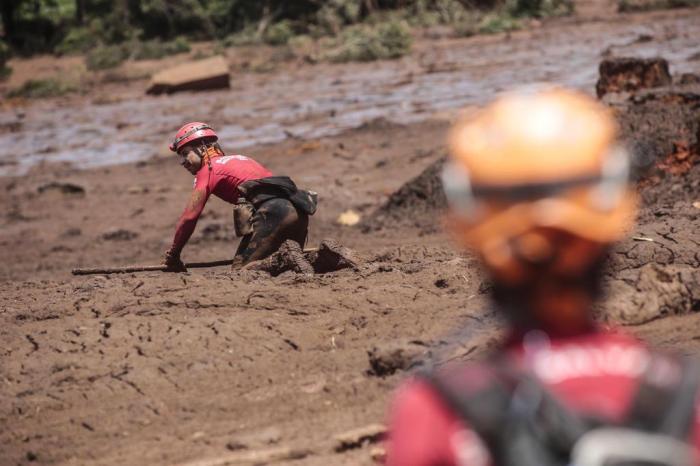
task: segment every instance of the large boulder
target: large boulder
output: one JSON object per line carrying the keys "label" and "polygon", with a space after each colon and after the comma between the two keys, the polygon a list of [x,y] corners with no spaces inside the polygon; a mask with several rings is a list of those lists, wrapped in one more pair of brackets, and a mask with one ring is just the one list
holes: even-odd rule
{"label": "large boulder", "polygon": [[147,94],[153,94],[172,93],[180,91],[198,91],[229,88],[230,84],[229,66],[223,56],[216,56],[206,59],[184,63],[162,71],[153,76]]}

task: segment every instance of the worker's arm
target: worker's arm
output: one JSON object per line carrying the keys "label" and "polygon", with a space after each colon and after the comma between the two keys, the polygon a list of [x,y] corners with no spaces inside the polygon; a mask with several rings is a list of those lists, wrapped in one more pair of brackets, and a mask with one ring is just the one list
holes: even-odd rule
{"label": "worker's arm", "polygon": [[180,255],[184,247],[194,231],[198,220],[203,210],[208,198],[208,193],[206,189],[196,186],[192,193],[187,205],[177,224],[176,230],[171,248],[166,252],[166,265],[175,268],[181,269]]}

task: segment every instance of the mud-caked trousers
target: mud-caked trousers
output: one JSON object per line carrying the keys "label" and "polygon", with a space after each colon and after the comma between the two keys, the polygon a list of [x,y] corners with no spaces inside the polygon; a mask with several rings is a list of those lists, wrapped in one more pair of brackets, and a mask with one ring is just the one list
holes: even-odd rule
{"label": "mud-caked trousers", "polygon": [[298,211],[289,199],[283,198],[272,198],[260,204],[253,214],[251,221],[252,232],[242,237],[234,257],[233,268],[237,268],[257,260],[264,259],[278,250],[284,241],[292,240],[298,243],[302,249],[307,241],[309,218],[307,214]]}

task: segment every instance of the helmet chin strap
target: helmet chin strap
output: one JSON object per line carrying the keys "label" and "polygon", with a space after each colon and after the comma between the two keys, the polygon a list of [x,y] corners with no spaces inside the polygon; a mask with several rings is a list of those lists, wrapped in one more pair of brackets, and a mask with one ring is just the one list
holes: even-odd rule
{"label": "helmet chin strap", "polygon": [[210,171],[212,170],[211,158],[215,156],[220,155],[220,151],[213,145],[204,143],[203,145],[197,148],[197,154],[199,155],[203,162],[206,162]]}

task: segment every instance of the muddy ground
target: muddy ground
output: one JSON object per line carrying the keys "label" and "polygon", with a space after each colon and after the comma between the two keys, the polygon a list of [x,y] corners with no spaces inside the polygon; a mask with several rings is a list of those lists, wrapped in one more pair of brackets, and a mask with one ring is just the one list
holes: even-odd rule
{"label": "muddy ground", "polygon": [[[144,273],[112,276],[72,277],[71,268],[158,262],[170,242],[174,225],[191,189],[191,177],[160,149],[175,125],[173,113],[200,99],[234,111],[242,93],[281,95],[289,76],[247,74],[233,91],[143,99],[141,81],[112,85],[109,96],[119,102],[92,106],[103,92],[32,104],[4,104],[3,118],[22,123],[1,127],[4,140],[27,141],[43,120],[52,123],[40,137],[60,136],[61,118],[78,115],[86,125],[94,108],[97,121],[108,123],[107,142],[130,136],[135,129],[123,123],[131,108],[167,113],[155,132],[138,142],[148,149],[139,162],[80,171],[56,155],[64,149],[45,151],[42,163],[26,164],[27,174],[0,178],[0,249],[3,261],[0,276],[0,464],[222,464],[223,459],[277,458],[281,464],[372,464],[370,444],[337,452],[334,435],[384,420],[389,395],[413,364],[479,356],[496,343],[502,326],[490,311],[484,280],[472,258],[456,251],[439,227],[439,214],[389,197],[397,189],[412,190],[412,180],[444,155],[443,139],[454,107],[433,108],[418,121],[397,124],[389,113],[361,113],[362,127],[327,136],[293,134],[274,144],[249,146],[243,152],[321,194],[321,208],[313,220],[309,247],[329,236],[354,249],[366,260],[358,269],[311,276],[288,273],[272,278],[261,272],[229,272],[225,267],[179,274]],[[417,55],[399,62],[290,70],[292,83],[309,75],[323,83],[341,79],[340,101],[356,94],[356,102],[339,104],[337,112],[373,106],[360,100],[361,88],[374,89],[397,114],[410,88],[401,76],[432,46],[446,64],[444,81],[429,81],[434,91],[461,103],[452,93],[461,72],[480,87],[470,96],[481,102],[507,84],[547,78],[580,86],[593,94],[598,57],[610,53],[610,44],[644,46],[643,53],[667,51],[673,70],[700,72],[697,51],[700,10],[684,10],[608,17],[601,21],[570,19],[522,33],[518,42],[504,36],[419,42]],[[602,321],[625,321],[628,330],[660,346],[691,354],[700,352],[698,268],[700,261],[700,170],[691,133],[686,145],[656,146],[651,174],[641,185],[642,211],[631,237],[613,251],[606,282],[612,298],[599,309]],[[237,246],[230,229],[231,207],[213,197],[184,254],[185,261],[229,258]],[[275,122],[280,127],[317,127],[322,112],[307,111]],[[354,228],[337,225],[336,216],[352,208],[366,220]],[[569,44],[545,64],[533,60],[528,50],[555,49]],[[2,159],[11,173],[25,167],[5,145]],[[582,38],[589,38],[584,66],[571,58]],[[412,74],[412,83],[442,73],[423,71]],[[400,347],[409,358],[382,357]],[[258,118],[265,119],[273,107],[263,102]],[[383,76],[389,82],[381,92],[375,78]],[[638,37],[641,30],[652,30],[651,39]],[[119,112],[104,111],[104,106],[119,105]],[[224,139],[224,148],[233,152],[237,147]],[[506,68],[511,74],[489,81]],[[513,63],[523,63],[519,74],[512,70]],[[482,55],[478,64],[464,58]],[[227,124],[223,110],[214,116]]]}

